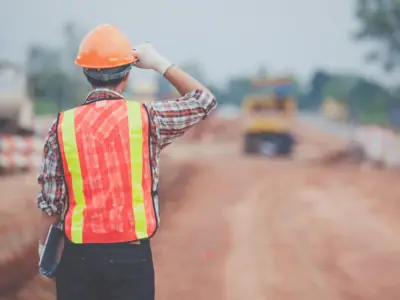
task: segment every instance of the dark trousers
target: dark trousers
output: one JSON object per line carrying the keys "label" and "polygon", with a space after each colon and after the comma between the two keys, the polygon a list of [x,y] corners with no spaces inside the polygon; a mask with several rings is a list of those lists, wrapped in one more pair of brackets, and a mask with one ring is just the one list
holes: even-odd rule
{"label": "dark trousers", "polygon": [[149,240],[145,240],[139,245],[133,244],[79,245],[66,241],[61,261],[58,267],[56,282],[58,300],[123,300],[127,299],[138,300],[154,300],[155,288],[152,254]]}

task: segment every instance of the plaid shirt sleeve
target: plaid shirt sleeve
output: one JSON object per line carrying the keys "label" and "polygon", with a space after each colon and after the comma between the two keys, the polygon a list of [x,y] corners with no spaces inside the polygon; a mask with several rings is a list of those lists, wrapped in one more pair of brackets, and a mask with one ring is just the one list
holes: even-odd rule
{"label": "plaid shirt sleeve", "polygon": [[209,114],[217,105],[216,100],[213,95],[201,90],[195,90],[177,99],[160,101],[153,103],[146,103],[146,106],[158,132],[160,147],[163,148],[173,142],[177,138],[183,135],[196,124],[207,117]]}
{"label": "plaid shirt sleeve", "polygon": [[38,208],[45,212],[50,216],[56,214],[60,216],[64,209],[67,196],[67,191],[62,170],[60,154],[59,152],[56,132],[57,128],[56,119],[49,130],[44,146],[42,160],[37,180],[41,187],[41,189],[37,197],[37,204]]}

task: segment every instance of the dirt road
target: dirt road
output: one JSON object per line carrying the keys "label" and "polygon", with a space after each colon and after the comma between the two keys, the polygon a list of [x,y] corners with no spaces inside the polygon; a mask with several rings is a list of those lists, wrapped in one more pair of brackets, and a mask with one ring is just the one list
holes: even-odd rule
{"label": "dirt road", "polygon": [[[400,185],[396,183],[398,175],[388,172],[361,169],[355,166],[319,164],[317,158],[329,145],[312,134],[308,133],[296,156],[289,160],[270,160],[263,158],[241,156],[238,140],[211,144],[182,143],[170,146],[162,163],[162,184],[160,194],[162,205],[161,229],[153,241],[156,272],[157,299],[226,300],[258,299],[291,300],[336,299],[400,299],[400,234],[400,208],[398,204]],[[53,288],[36,277],[21,289],[17,294],[20,300],[52,299]]]}
{"label": "dirt road", "polygon": [[[293,160],[268,160],[261,158],[242,157],[237,144],[203,145],[177,145],[169,150],[188,163],[196,170],[189,182],[184,182],[186,189],[181,202],[175,202],[166,194],[163,201],[171,202],[164,213],[168,218],[155,241],[155,254],[158,276],[158,295],[160,299],[227,299],[231,300],[252,299],[398,299],[400,295],[398,280],[400,273],[400,239],[398,235],[400,227],[400,208],[397,202],[400,195],[400,187],[396,183],[397,175],[392,173],[362,169],[356,166],[323,166],[310,159],[309,150],[314,146],[314,159],[321,149],[319,141],[309,136],[308,145],[301,145],[300,152]],[[196,163],[188,158],[195,155],[200,162]],[[315,145],[309,142],[314,139]]]}

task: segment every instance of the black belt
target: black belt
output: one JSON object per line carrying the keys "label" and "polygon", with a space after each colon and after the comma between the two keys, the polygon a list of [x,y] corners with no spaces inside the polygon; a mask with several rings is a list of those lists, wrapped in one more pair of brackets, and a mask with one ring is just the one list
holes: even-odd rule
{"label": "black belt", "polygon": [[132,247],[132,245],[138,245],[149,246],[150,244],[150,239],[143,239],[135,241],[129,242],[109,243],[94,243],[80,244],[76,244],[72,242],[66,237],[65,238],[65,246],[81,247],[100,246],[100,247],[121,248]]}

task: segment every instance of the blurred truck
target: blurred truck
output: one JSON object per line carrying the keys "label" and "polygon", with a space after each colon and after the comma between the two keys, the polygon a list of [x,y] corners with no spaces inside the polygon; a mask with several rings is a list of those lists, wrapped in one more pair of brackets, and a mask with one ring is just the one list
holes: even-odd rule
{"label": "blurred truck", "polygon": [[348,109],[344,102],[331,97],[325,98],[320,108],[321,114],[326,118],[330,120],[337,121],[345,122],[348,121],[349,117]]}
{"label": "blurred truck", "polygon": [[12,63],[4,61],[0,61],[0,172],[13,171],[19,169],[25,170],[32,166],[32,157],[36,149],[34,138],[35,131],[34,126],[34,120],[33,103],[29,97],[27,91],[27,86],[26,74],[22,68]]}
{"label": "blurred truck", "polygon": [[294,151],[295,141],[292,131],[292,121],[297,109],[295,94],[295,82],[289,78],[268,78],[266,79],[259,79],[252,82],[252,92],[245,97],[242,102],[242,110],[244,117],[243,140],[243,149],[245,154],[261,154],[269,156],[288,156]]}

